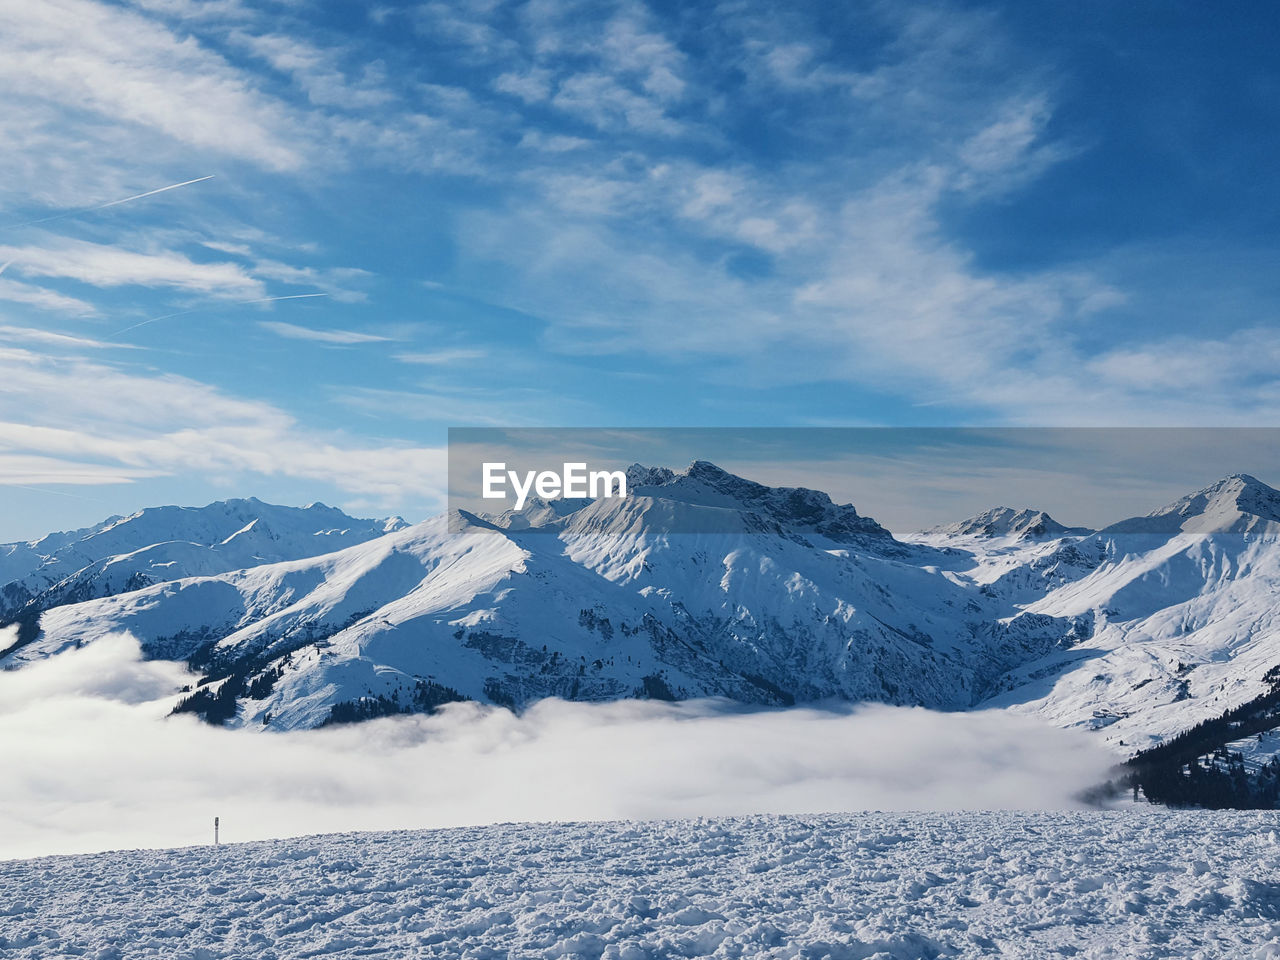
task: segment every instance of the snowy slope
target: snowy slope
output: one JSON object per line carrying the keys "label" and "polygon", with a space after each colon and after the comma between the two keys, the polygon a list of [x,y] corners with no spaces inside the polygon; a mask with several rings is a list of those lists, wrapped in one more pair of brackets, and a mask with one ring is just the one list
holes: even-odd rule
{"label": "snowy slope", "polygon": [[1059,725],[1093,727],[1120,753],[1150,746],[1269,691],[1263,675],[1280,662],[1280,620],[1276,613],[1280,587],[1280,542],[1276,518],[1280,494],[1251,477],[1233,475],[1145,517],[1124,521],[1048,555],[1061,561],[1063,551],[1088,561],[1077,566],[1078,574],[1025,606],[1026,611],[1058,617],[1093,617],[1092,636],[1071,649],[1055,651],[1041,661],[1025,665],[1004,681],[1008,690],[990,703],[1036,713]]}
{"label": "snowy slope", "polygon": [[55,606],[120,593],[152,584],[197,575],[211,575],[274,561],[315,556],[374,538],[406,526],[398,517],[385,520],[355,520],[339,510],[317,503],[304,508],[276,506],[252,499],[220,501],[198,508],[169,506],[145,509],[129,517],[114,517],[94,527],[52,535],[36,541],[0,545],[0,623]]}
{"label": "snowy slope", "polygon": [[920,960],[924,958],[1165,957],[1235,960],[1280,957],[1280,871],[1273,814],[1146,813],[863,814],[584,824],[503,825],[439,831],[332,835],[271,842],[0,862],[0,952],[16,959],[59,956],[130,957],[526,957],[643,960],[664,957]]}
{"label": "snowy slope", "polygon": [[1271,536],[1280,535],[1280,492],[1246,474],[1234,474],[1143,517],[1132,518],[1106,528],[1103,532],[1113,534],[1149,534],[1153,535],[1250,533]]}
{"label": "snowy slope", "polygon": [[453,519],[471,532],[453,533],[445,516],[323,557],[260,566],[215,576],[191,577],[46,612],[41,637],[10,659],[13,663],[47,655],[110,632],[128,628],[153,656],[192,660],[214,680],[233,676],[232,686],[207,692],[237,699],[233,723],[311,727],[330,718],[333,708],[366,698],[360,712],[428,707],[442,698],[464,697],[518,707],[548,696],[580,699],[726,697],[747,702],[781,704],[835,697],[956,709],[971,706],[1007,670],[1050,651],[1076,628],[1073,622],[1040,615],[1021,617],[1012,605],[954,583],[933,563],[953,563],[962,556],[898,542],[873,522],[813,491],[766,488],[697,462],[686,473],[653,472],[626,498],[588,502],[575,511],[535,511],[541,525],[492,523],[464,514]]}

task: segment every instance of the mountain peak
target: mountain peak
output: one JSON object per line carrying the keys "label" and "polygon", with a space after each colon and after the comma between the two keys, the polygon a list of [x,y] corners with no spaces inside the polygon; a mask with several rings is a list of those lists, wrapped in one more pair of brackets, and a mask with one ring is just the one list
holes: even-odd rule
{"label": "mountain peak", "polygon": [[675,480],[676,474],[667,467],[650,467],[638,463],[634,463],[626,469],[627,484],[629,489],[641,486],[664,486]]}
{"label": "mountain peak", "polygon": [[1224,477],[1145,516],[1122,521],[1105,529],[1109,533],[1152,533],[1165,534],[1188,533],[1240,533],[1253,532],[1280,533],[1280,491],[1246,473],[1236,473]]}
{"label": "mountain peak", "polygon": [[200,507],[162,506],[144,508],[128,516],[115,516],[93,527],[47,536],[38,541],[0,544],[0,622],[66,602],[71,597],[94,598],[184,576],[209,575],[271,562],[317,556],[370,540],[404,526],[402,519],[366,520],[353,518],[336,508],[320,505],[303,508],[275,505],[250,497],[216,501]]}
{"label": "mountain peak", "polygon": [[986,538],[1045,539],[1074,535],[1082,535],[1093,532],[1084,528],[1069,528],[1054,520],[1046,511],[1028,508],[1018,509],[1006,506],[997,506],[965,520],[935,528],[928,532],[956,536],[969,536]]}
{"label": "mountain peak", "polygon": [[679,473],[666,468],[633,464],[627,471],[628,489],[631,494],[679,501],[704,506],[723,507],[748,512],[772,524],[812,531],[839,542],[869,537],[891,540],[891,534],[871,518],[860,516],[851,504],[835,504],[827,493],[802,487],[773,487],[738,476],[707,460],[695,460]]}

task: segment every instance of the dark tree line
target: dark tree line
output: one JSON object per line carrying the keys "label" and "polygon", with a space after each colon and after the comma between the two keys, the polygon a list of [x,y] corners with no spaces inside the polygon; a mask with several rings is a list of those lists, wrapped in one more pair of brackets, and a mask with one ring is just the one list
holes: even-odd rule
{"label": "dark tree line", "polygon": [[468,699],[452,688],[427,680],[419,679],[403,698],[400,690],[393,690],[390,695],[381,694],[366,696],[334,704],[321,726],[326,726],[359,722],[380,717],[418,713],[431,713],[444,704]]}
{"label": "dark tree line", "polygon": [[17,625],[16,638],[9,646],[0,650],[0,658],[5,656],[29,644],[38,638],[41,630],[40,626],[41,610],[30,610],[21,614],[7,623],[0,623],[1,626]]}
{"label": "dark tree line", "polygon": [[1280,665],[1270,669],[1263,677],[1270,689],[1251,701],[1202,722],[1163,743],[1137,754],[1127,762],[1126,786],[1141,790],[1149,801],[1175,806],[1195,806],[1211,808],[1275,809],[1280,803],[1280,758],[1275,758],[1251,773],[1246,767],[1241,754],[1227,750],[1225,744],[1263,733],[1280,726],[1280,669]]}
{"label": "dark tree line", "polygon": [[238,698],[243,694],[245,686],[245,677],[243,673],[233,673],[214,689],[213,684],[206,682],[191,694],[179,701],[172,711],[172,714],[195,713],[208,723],[214,725],[221,725],[236,715]]}
{"label": "dark tree line", "polygon": [[1274,758],[1252,774],[1245,767],[1242,755],[1221,748],[1206,757],[1178,766],[1167,764],[1148,771],[1139,784],[1148,800],[1172,806],[1194,806],[1215,809],[1275,809],[1280,795],[1280,759]]}

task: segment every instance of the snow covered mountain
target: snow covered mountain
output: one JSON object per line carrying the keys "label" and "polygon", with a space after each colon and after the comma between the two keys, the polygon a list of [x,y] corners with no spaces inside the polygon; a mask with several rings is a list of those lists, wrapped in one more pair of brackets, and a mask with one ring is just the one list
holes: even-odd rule
{"label": "snow covered mountain", "polygon": [[40,637],[10,656],[11,664],[47,655],[119,629],[132,630],[151,656],[188,660],[207,672],[211,682],[193,693],[190,708],[238,724],[296,727],[432,705],[462,696],[516,706],[549,696],[583,699],[720,696],[766,705],[836,697],[959,709],[973,705],[1008,671],[1072,639],[1080,629],[1072,619],[1022,615],[1005,600],[983,595],[941,574],[941,565],[967,562],[964,554],[898,542],[877,524],[815,491],[763,487],[699,462],[682,473],[633,471],[632,496],[588,502],[564,514],[534,504],[521,525],[463,514],[434,520],[323,556],[170,580],[116,595],[58,606],[43,613]]}
{"label": "snow covered mountain", "polygon": [[[1001,509],[909,540],[896,539],[874,521],[814,490],[763,487],[699,460],[682,472],[633,466],[627,498],[528,504],[519,514],[441,516],[415,526],[352,520],[323,507],[296,511],[241,500],[192,512],[166,508],[88,530],[4,549],[14,595],[43,616],[3,664],[11,668],[122,629],[135,633],[150,656],[190,661],[207,675],[181,707],[228,724],[293,728],[429,708],[457,697],[518,706],[549,696],[577,699],[727,697],[750,703],[781,704],[839,698],[956,709],[999,707],[1094,731],[1122,756],[1165,743],[1198,724],[1270,700],[1280,666],[1280,493],[1245,474],[1228,477],[1149,515],[1092,533],[1061,526],[1042,512]],[[1267,725],[1266,711],[1249,720],[1250,728]]]}
{"label": "snow covered mountain", "polygon": [[1069,528],[1059,523],[1043,511],[1028,509],[1017,510],[1006,506],[999,506],[963,521],[934,528],[928,533],[945,537],[960,537],[1009,538],[1015,540],[1047,539],[1065,536],[1086,535],[1094,531],[1083,528]]}
{"label": "snow covered mountain", "polygon": [[1214,534],[1249,533],[1274,536],[1280,533],[1280,492],[1246,474],[1234,474],[1145,516],[1122,521],[1105,529],[1103,533],[1169,535],[1180,533]]}
{"label": "snow covered mountain", "polygon": [[1035,712],[1059,724],[1104,727],[1106,740],[1128,752],[1164,742],[1168,737],[1269,693],[1274,685],[1265,676],[1280,663],[1280,620],[1275,611],[1280,582],[1280,493],[1250,476],[1234,474],[1146,516],[1122,521],[1079,541],[1063,541],[1026,567],[1047,574],[1068,565],[1072,573],[1038,599],[1021,605],[1025,611],[1059,617],[1093,616],[1093,631],[1087,641],[1015,671],[1004,682],[1009,689],[992,702]]}
{"label": "snow covered mountain", "polygon": [[384,520],[357,520],[336,509],[317,503],[304,508],[275,506],[251,498],[216,502],[200,508],[169,506],[145,509],[128,517],[113,517],[93,527],[47,536],[38,541],[0,544],[0,624],[31,618],[50,608],[135,590],[152,584],[194,576],[209,576],[270,562],[315,556],[360,543],[406,526],[398,516]]}

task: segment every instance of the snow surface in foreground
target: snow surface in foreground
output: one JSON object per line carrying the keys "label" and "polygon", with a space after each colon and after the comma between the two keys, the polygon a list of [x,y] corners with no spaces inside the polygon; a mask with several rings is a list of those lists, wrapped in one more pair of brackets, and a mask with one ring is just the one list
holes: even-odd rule
{"label": "snow surface in foreground", "polygon": [[1104,813],[876,814],[625,823],[508,825],[425,832],[349,834],[247,844],[0,862],[0,954],[18,958],[59,956],[220,958],[367,957],[717,957],[876,958],[1009,957],[1280,958],[1280,858],[1273,813]]}

